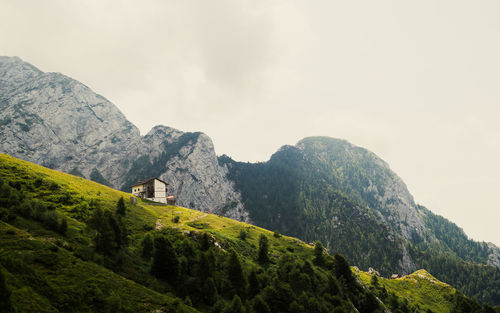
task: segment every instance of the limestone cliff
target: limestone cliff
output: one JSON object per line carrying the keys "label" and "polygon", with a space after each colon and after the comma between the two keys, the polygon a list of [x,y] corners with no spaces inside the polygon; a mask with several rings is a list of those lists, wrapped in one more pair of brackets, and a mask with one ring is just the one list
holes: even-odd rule
{"label": "limestone cliff", "polygon": [[248,222],[248,215],[244,212],[239,195],[234,189],[232,183],[226,179],[226,169],[218,165],[213,145],[209,137],[200,133],[185,133],[168,127],[160,126],[154,127],[146,136],[141,136],[139,131],[120,111],[115,105],[80,82],[58,73],[45,73],[16,57],[0,57],[0,151],[47,167],[83,176],[125,190],[139,179],[157,176],[170,183],[170,193],[176,196],[180,205],[222,214]]}

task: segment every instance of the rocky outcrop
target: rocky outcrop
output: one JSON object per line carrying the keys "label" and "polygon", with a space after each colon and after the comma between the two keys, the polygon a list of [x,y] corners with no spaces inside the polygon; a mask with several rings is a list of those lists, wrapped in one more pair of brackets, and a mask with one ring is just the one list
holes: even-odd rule
{"label": "rocky outcrop", "polygon": [[185,133],[169,127],[159,126],[154,128],[145,136],[141,136],[138,128],[128,121],[116,106],[81,83],[64,75],[57,73],[45,73],[16,57],[0,57],[0,151],[22,159],[52,168],[108,183],[113,187],[127,190],[130,185],[138,180],[156,176],[170,183],[169,191],[177,197],[177,204],[221,214],[248,222],[248,216],[243,209],[239,194],[235,191],[231,182],[226,179],[226,169],[218,164],[213,145],[209,137],[200,133]]}
{"label": "rocky outcrop", "polygon": [[377,213],[380,219],[393,227],[397,233],[410,240],[416,236],[421,237],[427,237],[425,224],[419,214],[413,198],[405,184],[390,168],[388,164],[371,152],[363,148],[355,146],[344,140],[325,137],[309,137],[298,142],[297,146],[311,163],[319,166],[322,172],[332,174],[325,178],[336,187],[352,197],[362,199],[370,209]]}

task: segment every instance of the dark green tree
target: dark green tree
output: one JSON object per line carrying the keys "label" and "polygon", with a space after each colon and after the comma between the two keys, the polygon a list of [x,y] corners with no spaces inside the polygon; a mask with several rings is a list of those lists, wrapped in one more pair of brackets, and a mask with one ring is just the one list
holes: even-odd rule
{"label": "dark green tree", "polygon": [[203,290],[202,290],[204,302],[209,305],[213,305],[217,300],[218,293],[216,285],[213,278],[209,277],[203,284]]}
{"label": "dark green tree", "polygon": [[200,278],[201,282],[205,282],[211,275],[212,277],[212,272],[210,266],[207,254],[202,252],[199,256],[198,265],[198,277]]}
{"label": "dark green tree", "polygon": [[243,229],[241,229],[239,234],[239,238],[244,241],[246,240],[247,236],[247,232]]}
{"label": "dark green tree", "polygon": [[340,254],[336,253],[334,256],[334,270],[335,276],[349,286],[350,285],[351,285],[354,280],[350,267],[346,259]]}
{"label": "dark green tree", "polygon": [[313,261],[315,265],[322,266],[325,264],[324,248],[321,242],[320,241],[316,241],[315,243],[314,254],[314,259]]}
{"label": "dark green tree", "polygon": [[269,262],[269,258],[268,253],[269,246],[267,237],[265,235],[261,234],[259,238],[259,243],[258,258],[258,262],[262,264]]}
{"label": "dark green tree", "polygon": [[204,232],[201,239],[201,249],[204,251],[208,250],[210,247],[210,240],[208,234],[205,232]]}
{"label": "dark green tree", "polygon": [[149,234],[147,234],[144,238],[142,242],[142,257],[147,260],[148,260],[153,256],[154,252],[154,243],[151,235]]}
{"label": "dark green tree", "polygon": [[234,289],[235,293],[241,297],[245,297],[246,282],[245,277],[243,273],[242,267],[238,256],[234,250],[232,250],[229,257],[228,261],[227,270],[228,278],[231,284]]}
{"label": "dark green tree", "polygon": [[172,283],[176,282],[179,274],[179,261],[176,253],[172,245],[168,239],[163,236],[158,236],[154,241],[155,250],[153,262],[151,272],[157,277],[168,282]]}
{"label": "dark green tree", "polygon": [[109,218],[110,214],[104,212],[100,207],[96,207],[88,223],[91,228],[95,230],[94,241],[96,251],[107,254],[111,254],[117,247],[115,237],[115,233],[112,227],[109,222]]}
{"label": "dark green tree", "polygon": [[269,313],[271,312],[269,307],[267,304],[260,295],[257,295],[253,300],[253,310],[257,313]]}
{"label": "dark green tree", "polygon": [[251,298],[258,294],[261,288],[260,283],[258,279],[257,274],[255,270],[252,270],[249,275],[248,280],[249,284],[248,293],[248,297]]}
{"label": "dark green tree", "polygon": [[222,313],[243,313],[245,312],[244,309],[241,299],[238,295],[235,295],[230,305],[223,309]]}
{"label": "dark green tree", "polygon": [[59,233],[65,235],[67,231],[68,228],[67,219],[65,216],[62,216],[59,225],[58,229]]}
{"label": "dark green tree", "polygon": [[125,216],[126,212],[126,207],[123,196],[118,200],[117,205],[116,213],[121,215],[124,216]]}
{"label": "dark green tree", "polygon": [[10,295],[11,297],[11,293],[10,291],[7,287],[4,274],[2,270],[0,268],[0,313],[6,313],[11,312],[12,309]]}

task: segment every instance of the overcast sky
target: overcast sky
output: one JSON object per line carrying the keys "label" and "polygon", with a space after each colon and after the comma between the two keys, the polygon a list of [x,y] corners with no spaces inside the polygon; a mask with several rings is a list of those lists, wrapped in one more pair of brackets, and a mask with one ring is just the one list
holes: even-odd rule
{"label": "overcast sky", "polygon": [[320,135],[342,138],[371,150],[388,162],[393,170],[403,178],[417,202],[457,223],[474,239],[490,241],[500,245],[500,207],[498,197],[500,190],[500,32],[500,1],[425,0],[333,1],[186,0],[176,1],[52,1],[0,0],[0,55],[18,56],[45,71],[61,72],[82,82],[114,103],[145,135],[153,125],[161,124],[187,131],[203,131],[212,138],[218,154],[227,154],[239,161],[265,161],[282,145],[295,143],[305,136]]}

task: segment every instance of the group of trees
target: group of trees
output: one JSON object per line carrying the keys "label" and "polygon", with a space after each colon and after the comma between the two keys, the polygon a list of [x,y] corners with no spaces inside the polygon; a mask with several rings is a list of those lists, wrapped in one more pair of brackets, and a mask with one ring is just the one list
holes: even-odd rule
{"label": "group of trees", "polygon": [[[397,235],[398,230],[382,223],[380,217],[367,207],[378,209],[384,216],[391,213],[381,205],[376,194],[383,192],[384,177],[392,178],[390,170],[382,167],[373,162],[371,154],[361,151],[362,157],[356,158],[346,153],[345,144],[325,141],[319,143],[326,151],[311,151],[307,148],[285,147],[273,155],[267,163],[238,163],[226,156],[219,157],[219,162],[228,165],[229,175],[242,195],[243,202],[255,224],[270,229],[275,229],[282,233],[299,238],[307,242],[320,239],[329,251],[339,251],[361,269],[376,268],[384,277],[400,271],[399,264],[403,257],[403,247],[411,251],[412,259],[418,268],[425,268],[439,279],[451,284],[467,295],[475,297],[485,303],[500,305],[500,275],[495,267],[485,265],[491,252],[486,243],[474,242],[456,225],[420,206],[416,208],[426,224],[429,238],[421,238],[415,233],[412,239],[407,241]],[[378,193],[367,191],[370,184],[378,188]],[[315,145],[313,141],[305,145]]]}
{"label": "group of trees", "polygon": [[[40,222],[47,228],[62,234],[66,233],[68,226],[66,217],[56,212],[56,203],[40,200],[29,196],[23,192],[24,185],[20,183],[6,183],[2,180],[0,180],[0,220],[8,221],[15,219],[17,215],[19,215],[25,218],[33,219]],[[57,189],[58,185],[51,185],[51,189]]]}
{"label": "group of trees", "polygon": [[327,171],[319,171],[296,149],[291,147],[275,153],[269,162],[253,164],[236,162],[225,156],[220,158],[220,162],[229,164],[229,176],[241,192],[245,207],[250,213],[253,221],[259,226],[270,229],[275,229],[280,232],[307,241],[321,240],[329,251],[339,251],[361,268],[375,267],[385,276],[394,271],[394,266],[402,257],[401,247],[402,243],[392,232],[388,226],[382,224],[377,217],[358,202],[354,201],[345,194],[325,183],[325,179],[321,177]]}
{"label": "group of trees", "polygon": [[270,257],[268,238],[264,235],[259,236],[259,245],[254,252],[255,260],[245,260],[240,253],[231,248],[224,250],[213,244],[213,238],[206,233],[189,238],[173,231],[153,231],[143,238],[141,253],[145,261],[150,262],[152,274],[160,280],[166,283],[177,296],[196,307],[210,307],[209,312],[258,312],[348,312],[354,305],[361,313],[381,311],[381,307],[365,289],[360,286],[354,278],[348,263],[342,255],[331,257],[324,253],[323,246],[318,241],[314,254],[313,263],[307,259],[300,258],[292,253],[285,254],[278,260]]}

